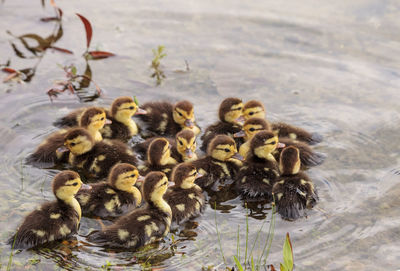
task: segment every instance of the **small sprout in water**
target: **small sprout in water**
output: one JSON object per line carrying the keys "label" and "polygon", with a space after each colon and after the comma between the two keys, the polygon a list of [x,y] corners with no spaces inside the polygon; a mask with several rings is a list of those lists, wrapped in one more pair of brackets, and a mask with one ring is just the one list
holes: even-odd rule
{"label": "small sprout in water", "polygon": [[137,106],[139,106],[139,102],[136,96],[134,96],[134,101]]}
{"label": "small sprout in water", "polygon": [[161,45],[156,49],[152,49],[152,50],[154,57],[151,64],[151,67],[154,71],[152,75],[151,76],[152,78],[156,78],[157,85],[160,85],[162,80],[162,79],[166,78],[166,77],[163,71],[161,70],[160,65],[160,60],[166,56],[166,55],[164,52],[165,47]]}

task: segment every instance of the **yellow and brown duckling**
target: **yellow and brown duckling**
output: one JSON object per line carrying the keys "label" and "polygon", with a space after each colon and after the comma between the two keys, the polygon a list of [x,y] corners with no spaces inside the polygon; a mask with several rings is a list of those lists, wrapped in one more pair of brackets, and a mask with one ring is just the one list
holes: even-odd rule
{"label": "yellow and brown duckling", "polygon": [[143,109],[147,112],[145,115],[137,116],[147,125],[146,130],[154,134],[154,135],[169,136],[173,137],[180,131],[184,129],[189,129],[193,131],[196,135],[200,133],[200,128],[196,125],[195,120],[193,104],[186,100],[177,102],[175,105],[165,101],[161,102],[152,102],[146,103],[142,105]]}
{"label": "yellow and brown duckling", "polygon": [[293,220],[305,216],[305,210],[313,208],[318,200],[317,192],[311,179],[304,173],[300,171],[300,166],[301,162],[299,157],[300,153],[296,147],[290,146],[283,149],[280,158],[279,166],[281,175],[277,182],[273,186],[272,192],[274,196],[278,212],[284,219]]}
{"label": "yellow and brown duckling", "polygon": [[[66,162],[67,154],[68,153],[56,151],[64,145],[64,138],[66,134],[69,130],[63,129],[52,134],[38,146],[38,147],[28,158],[28,162],[46,162],[55,163]],[[86,129],[95,141],[101,141],[102,137],[99,131],[103,128],[105,124],[109,122],[103,109],[98,107],[90,107],[84,110],[80,116],[79,125],[82,128]]]}
{"label": "yellow and brown duckling", "polygon": [[101,178],[106,177],[110,169],[116,164],[120,162],[135,165],[137,164],[137,159],[132,150],[125,144],[118,140],[104,140],[100,142],[95,142],[93,138],[85,129],[79,128],[73,128],[64,136],[64,145],[69,151],[69,156],[68,161],[71,166],[84,169],[95,177]]}
{"label": "yellow and brown duckling", "polygon": [[167,202],[170,206],[172,210],[172,222],[179,224],[184,222],[192,218],[200,215],[204,209],[204,205],[205,199],[201,188],[195,184],[195,179],[202,176],[192,164],[188,163],[181,163],[174,168],[171,177],[171,181],[176,184],[169,188],[164,197]]}
{"label": "yellow and brown duckling", "polygon": [[197,168],[199,173],[204,175],[196,180],[196,184],[203,188],[209,187],[219,180],[223,181],[227,179],[233,179],[241,166],[242,166],[242,161],[243,159],[237,151],[235,141],[230,137],[226,135],[217,135],[210,143],[208,149],[206,157],[197,160],[192,162],[191,163]]}
{"label": "yellow and brown duckling", "polygon": [[[171,155],[176,161],[181,162],[193,161],[197,159],[196,148],[196,137],[193,131],[185,129],[177,133],[174,140],[170,138],[166,138],[171,146]],[[145,155],[151,143],[156,139],[161,137],[153,137],[147,139],[143,142],[136,144],[133,148],[136,153],[140,154]]]}
{"label": "yellow and brown duckling", "polygon": [[124,163],[119,163],[113,166],[108,176],[107,182],[92,183],[90,188],[84,188],[80,189],[76,196],[76,198],[81,205],[83,214],[88,215],[93,215],[101,217],[108,217],[119,216],[139,206],[142,201],[142,196],[140,191],[134,186],[137,180],[141,178],[136,167],[130,164]]}
{"label": "yellow and brown duckling", "polygon": [[151,172],[146,176],[142,189],[144,199],[147,203],[144,207],[134,210],[126,215],[119,217],[113,224],[106,227],[101,230],[90,235],[89,240],[100,244],[115,247],[137,248],[159,240],[169,233],[171,222],[172,212],[170,207],[163,197],[168,188],[168,178],[163,172]]}
{"label": "yellow and brown duckling", "polygon": [[68,169],[57,174],[52,181],[53,192],[57,200],[45,203],[28,215],[18,229],[14,236],[9,239],[9,244],[18,249],[25,249],[53,241],[67,238],[77,232],[81,217],[81,208],[78,202],[74,197],[82,185],[81,179],[77,173]]}
{"label": "yellow and brown duckling", "polygon": [[[280,137],[288,137],[296,140],[305,142],[311,145],[315,144],[320,143],[323,139],[321,135],[317,133],[311,133],[301,128],[294,126],[281,122],[273,123],[270,124],[273,131],[276,134]],[[256,117],[266,119],[266,112],[264,107],[262,103],[258,101],[252,100],[244,104],[243,110],[243,115],[246,120],[253,117]]]}
{"label": "yellow and brown duckling", "polygon": [[[313,151],[311,147],[306,143],[285,137],[279,137],[279,142],[282,144],[272,153],[278,162],[280,154],[283,146],[294,146],[298,148],[300,152],[300,157],[302,164],[303,168],[315,166],[322,164],[325,158],[323,154]],[[247,157],[250,149],[250,145],[251,139],[255,134],[262,130],[270,130],[269,124],[266,120],[259,118],[254,117],[247,120],[243,125],[242,130],[234,135],[236,137],[243,137],[247,141],[240,146],[239,152],[243,157]]]}
{"label": "yellow and brown duckling", "polygon": [[[107,118],[112,120],[100,131],[104,138],[114,139],[127,140],[138,133],[138,129],[137,124],[133,121],[132,116],[136,115],[145,114],[146,112],[137,105],[133,98],[129,97],[119,97],[113,101],[110,110],[106,110]],[[81,108],[71,112],[66,116],[60,119],[53,123],[55,126],[62,127],[70,127],[77,126],[82,113],[84,112],[85,108]]]}
{"label": "yellow and brown duckling", "polygon": [[278,178],[279,176],[279,171],[278,164],[272,153],[277,147],[279,143],[278,141],[278,137],[269,131],[259,131],[251,140],[250,147],[250,151],[243,166],[238,173],[235,186],[237,191],[245,201],[257,201],[261,200],[272,201],[272,187]]}
{"label": "yellow and brown duckling", "polygon": [[163,138],[157,138],[151,142],[147,152],[147,160],[145,164],[140,166],[139,167],[140,174],[144,176],[148,174],[149,172],[154,171],[161,171],[169,177],[173,168],[177,162],[171,155],[171,145],[167,139]]}
{"label": "yellow and brown duckling", "polygon": [[[221,102],[219,109],[219,121],[214,124],[209,126],[205,131],[201,138],[202,142],[201,150],[206,151],[208,146],[208,145],[215,136],[221,134],[231,136],[240,131],[242,125],[244,121],[242,114],[243,104],[241,99],[237,98],[226,98]],[[240,138],[236,140],[237,145],[242,143],[242,141]]]}

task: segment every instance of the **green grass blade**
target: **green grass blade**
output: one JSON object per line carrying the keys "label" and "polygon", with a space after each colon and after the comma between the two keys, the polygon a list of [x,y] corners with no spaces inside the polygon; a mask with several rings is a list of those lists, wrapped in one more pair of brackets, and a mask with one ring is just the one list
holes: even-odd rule
{"label": "green grass blade", "polygon": [[236,256],[233,256],[235,263],[239,270],[240,271],[244,271],[244,270],[242,266]]}
{"label": "green grass blade", "polygon": [[247,265],[247,260],[248,262],[247,258],[248,246],[248,241],[249,227],[248,218],[248,214],[247,203],[246,205],[246,236],[245,253],[245,260],[244,265],[246,270],[247,268],[246,269]]}
{"label": "green grass blade", "polygon": [[14,248],[16,240],[17,234],[17,232],[14,237],[13,243],[12,245],[11,252],[9,258],[8,264],[6,270],[9,271],[11,270],[13,258]]}
{"label": "green grass blade", "polygon": [[240,236],[239,238],[240,225],[238,225],[237,238],[237,257],[239,260],[240,263]]}
{"label": "green grass blade", "polygon": [[292,271],[293,269],[293,254],[292,245],[290,240],[289,233],[286,234],[286,239],[283,248],[283,259],[284,263],[283,264],[286,268],[288,271]]}
{"label": "green grass blade", "polygon": [[215,222],[218,239],[218,241],[220,248],[221,254],[225,265],[227,265],[226,260],[224,256],[223,250],[222,247],[221,240],[218,228],[217,219],[216,202],[215,203],[214,207],[215,213]]}

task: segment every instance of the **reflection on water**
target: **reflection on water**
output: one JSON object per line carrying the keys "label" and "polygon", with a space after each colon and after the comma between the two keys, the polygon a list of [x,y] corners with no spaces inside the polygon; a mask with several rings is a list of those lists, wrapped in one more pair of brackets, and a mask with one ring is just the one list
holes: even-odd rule
{"label": "reflection on water", "polygon": [[[244,100],[257,99],[265,104],[269,119],[291,123],[322,134],[325,140],[314,149],[328,155],[324,164],[307,172],[316,184],[320,198],[317,208],[308,212],[308,217],[294,222],[283,221],[277,215],[274,239],[269,260],[276,265],[282,260],[282,246],[287,231],[293,242],[296,269],[303,270],[397,270],[400,265],[399,199],[400,139],[399,89],[400,85],[399,4],[395,1],[354,0],[320,4],[315,0],[279,2],[213,1],[139,1],[133,6],[124,1],[85,1],[78,5],[61,1],[64,16],[61,21],[40,22],[39,18],[55,16],[53,8],[47,4],[42,8],[40,1],[4,1],[0,8],[0,36],[1,68],[8,67],[23,72],[27,68],[26,83],[14,84],[13,80],[0,84],[0,191],[0,255],[2,268],[7,265],[10,248],[4,243],[27,213],[44,200],[53,200],[49,182],[59,169],[44,170],[25,165],[22,161],[46,136],[56,130],[51,124],[55,119],[80,106],[80,102],[91,100],[90,104],[108,106],[115,97],[124,95],[137,96],[139,101],[188,99],[194,102],[198,125],[205,127],[217,119],[216,111],[221,100],[228,96],[238,96]],[[81,269],[94,270],[106,264],[137,269],[151,265],[169,270],[200,270],[202,266],[223,267],[215,224],[216,215],[224,253],[230,267],[237,248],[237,230],[240,225],[240,247],[245,248],[245,205],[236,195],[223,189],[218,192],[209,192],[206,212],[190,224],[179,226],[160,243],[137,252],[112,250],[88,244],[85,237],[91,230],[100,228],[95,219],[83,218],[79,235],[68,242],[45,248],[19,252],[13,259],[15,270],[38,267],[51,270],[55,264],[71,270]],[[81,21],[75,16],[76,11],[88,17],[95,28],[92,44],[96,49],[116,52],[116,57],[88,63],[79,53],[73,55],[54,50],[40,50],[40,38],[25,33],[38,35],[42,39],[51,41],[51,45],[77,52],[85,51],[85,38]],[[56,79],[65,78],[65,72],[56,65],[64,67],[74,65],[79,74],[89,75],[102,89],[102,95],[96,99],[90,97],[95,91],[95,85],[81,78],[75,85],[79,99],[65,90],[51,104],[46,93]],[[254,240],[261,225],[265,222],[261,236],[266,236],[271,215],[270,205],[249,204],[249,240]],[[168,55],[160,62],[166,78],[156,87],[150,68],[153,57],[151,49],[163,44]],[[255,253],[259,254],[262,250],[256,246]],[[2,80],[10,73],[2,73]],[[8,29],[15,37],[7,34]]]}

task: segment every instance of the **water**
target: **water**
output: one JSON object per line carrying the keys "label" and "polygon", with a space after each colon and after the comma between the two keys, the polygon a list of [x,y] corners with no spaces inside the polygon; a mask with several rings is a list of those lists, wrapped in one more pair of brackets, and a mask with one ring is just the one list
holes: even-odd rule
{"label": "water", "polygon": [[[316,209],[308,213],[308,218],[292,222],[283,221],[278,216],[269,262],[279,266],[286,231],[290,233],[294,248],[296,270],[395,270],[400,268],[400,185],[399,133],[400,41],[400,4],[396,1],[338,1],[323,4],[319,1],[258,2],[230,1],[137,1],[133,3],[122,1],[87,1],[81,2],[57,1],[57,5],[63,9],[63,35],[55,46],[72,50],[74,55],[48,50],[41,59],[23,59],[16,56],[9,41],[16,43],[26,56],[33,56],[5,31],[10,30],[15,36],[32,33],[46,37],[54,31],[56,22],[41,23],[38,19],[54,15],[48,2],[43,10],[40,1],[5,0],[0,6],[0,65],[10,60],[12,68],[21,69],[37,66],[30,82],[21,84],[10,82],[0,84],[0,149],[2,153],[0,160],[0,240],[1,268],[5,269],[11,251],[5,242],[27,213],[44,200],[53,200],[49,182],[58,170],[42,170],[24,164],[23,160],[54,128],[51,124],[54,119],[81,105],[75,95],[61,94],[52,104],[46,94],[56,79],[64,79],[64,73],[56,64],[66,65],[75,64],[81,74],[87,67],[82,55],[86,44],[84,28],[74,13],[84,14],[94,27],[92,47],[117,53],[117,57],[89,62],[93,79],[104,91],[103,96],[90,104],[107,105],[117,96],[136,95],[141,102],[157,99],[177,100],[190,99],[194,104],[199,126],[205,127],[217,119],[216,111],[223,97],[238,96],[244,100],[257,99],[265,104],[269,119],[284,121],[322,134],[325,140],[314,149],[327,154],[325,164],[308,171],[318,189],[320,201]],[[14,256],[13,270],[28,268],[49,270],[58,265],[68,269],[96,269],[108,261],[117,266],[138,269],[149,264],[167,270],[200,270],[203,265],[223,268],[214,219],[216,213],[224,253],[229,266],[233,266],[233,256],[236,252],[236,235],[239,224],[242,256],[245,244],[245,210],[240,200],[235,198],[218,204],[217,213],[209,205],[203,216],[175,231],[174,238],[179,242],[171,249],[172,238],[171,234],[157,247],[136,254],[131,251],[110,252],[87,244],[84,237],[90,229],[100,227],[96,221],[84,218],[76,242],[41,251],[24,251]],[[160,62],[167,77],[159,87],[150,76],[151,49],[165,45],[167,57]],[[267,234],[271,213],[268,208],[250,215],[250,240],[254,240],[258,230],[266,219],[262,236]],[[86,96],[92,95],[96,91],[92,83]],[[191,71],[185,73],[185,59]],[[256,246],[256,256],[262,250]]]}

